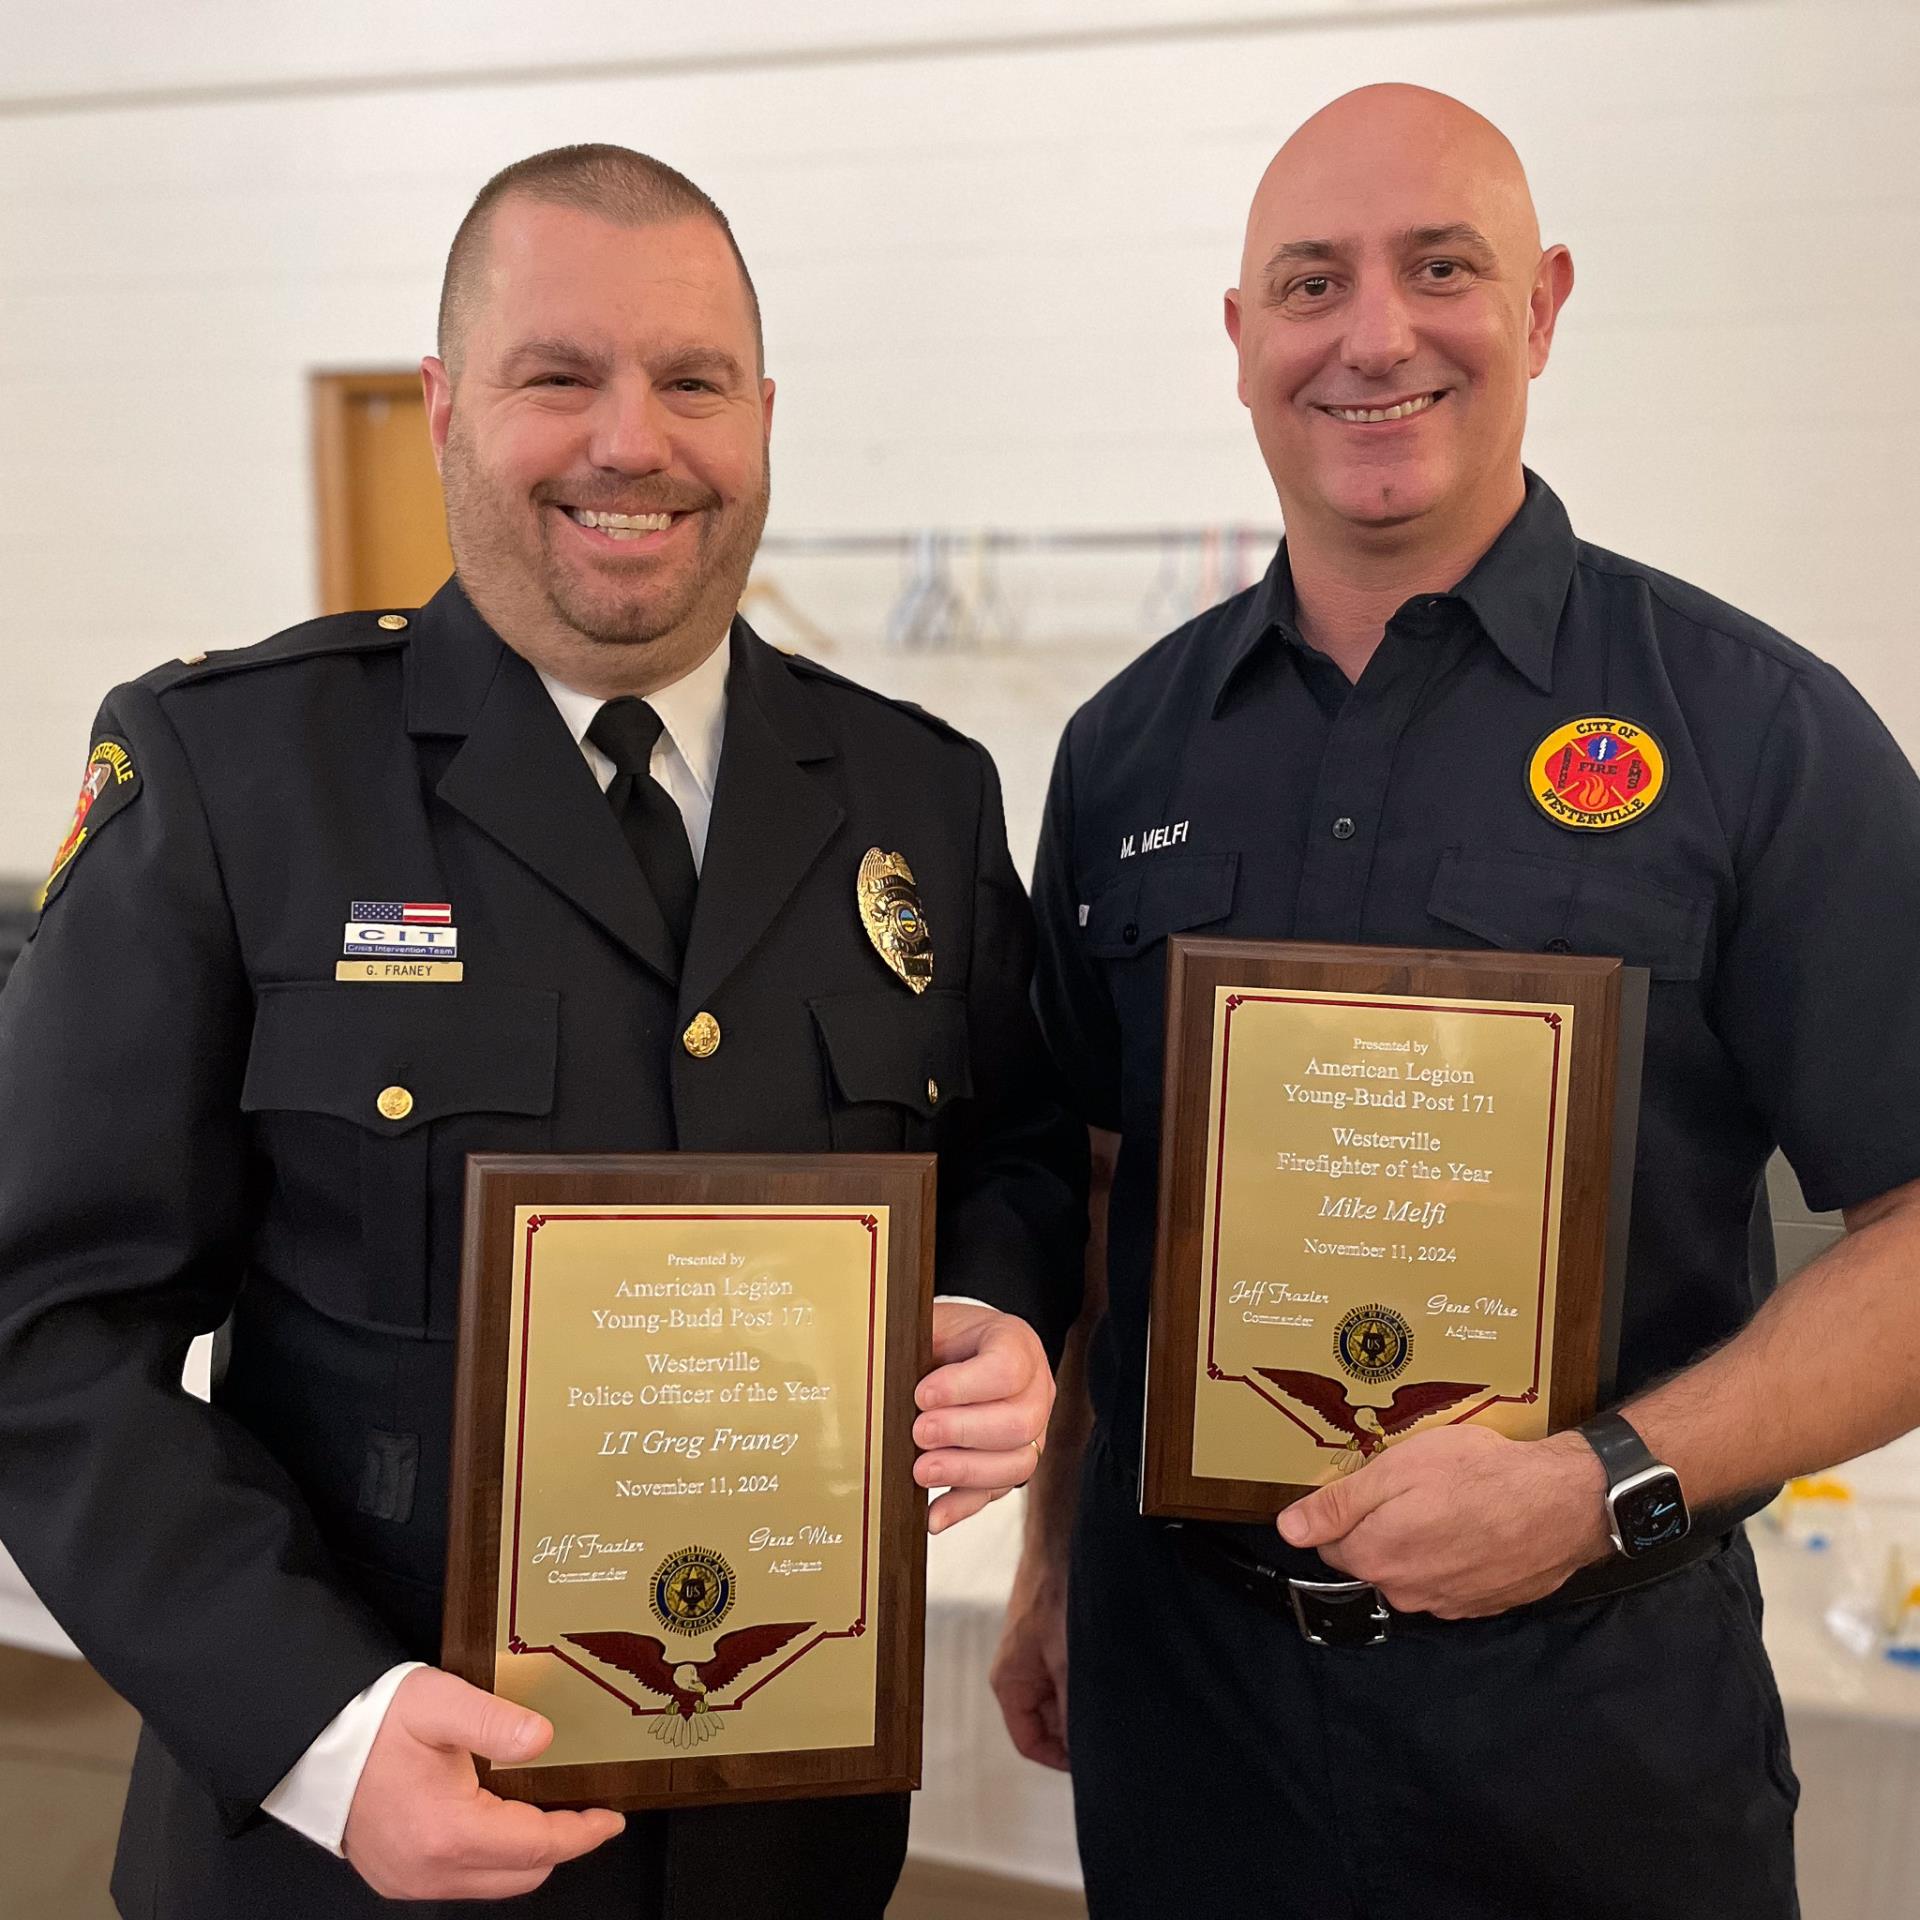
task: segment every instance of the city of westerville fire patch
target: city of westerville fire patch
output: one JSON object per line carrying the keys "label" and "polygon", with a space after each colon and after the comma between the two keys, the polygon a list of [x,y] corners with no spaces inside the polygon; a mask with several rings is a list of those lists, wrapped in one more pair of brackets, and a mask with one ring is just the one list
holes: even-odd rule
{"label": "city of westerville fire patch", "polygon": [[1640,820],[1659,799],[1666,781],[1665,755],[1651,734],[1636,724],[1615,717],[1595,716],[1573,720],[1553,730],[1535,749],[1528,767],[1529,793],[1535,804],[1557,825],[1576,831],[1612,831]]}

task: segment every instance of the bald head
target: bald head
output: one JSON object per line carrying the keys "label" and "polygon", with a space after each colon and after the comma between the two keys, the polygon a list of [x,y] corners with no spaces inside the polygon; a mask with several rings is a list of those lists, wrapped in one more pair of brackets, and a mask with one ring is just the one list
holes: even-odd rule
{"label": "bald head", "polygon": [[1262,175],[1248,218],[1239,285],[1226,295],[1226,323],[1239,355],[1239,384],[1280,499],[1297,560],[1316,542],[1327,552],[1471,548],[1506,522],[1525,493],[1521,457],[1528,384],[1545,366],[1557,313],[1573,282],[1565,248],[1543,249],[1527,176],[1512,145],[1493,124],[1455,99],[1420,87],[1377,84],[1340,97],[1288,138]]}
{"label": "bald head", "polygon": [[1451,202],[1501,254],[1529,269],[1541,250],[1538,220],[1521,158],[1503,133],[1484,117],[1449,95],[1406,84],[1379,84],[1347,93],[1313,115],[1288,139],[1270,163],[1253,198],[1242,261],[1242,287],[1257,283],[1275,247],[1328,236],[1373,215],[1385,200],[1436,211]]}

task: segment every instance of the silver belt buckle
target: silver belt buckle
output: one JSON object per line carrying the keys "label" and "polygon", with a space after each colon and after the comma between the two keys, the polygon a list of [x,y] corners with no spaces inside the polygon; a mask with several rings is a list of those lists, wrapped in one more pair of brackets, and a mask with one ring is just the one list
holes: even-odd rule
{"label": "silver belt buckle", "polygon": [[[1304,1639],[1313,1646],[1348,1649],[1379,1645],[1387,1641],[1391,1615],[1372,1583],[1364,1581],[1309,1581],[1288,1577],[1287,1586],[1293,1614]],[[1362,1611],[1362,1596],[1370,1602]],[[1370,1631],[1355,1631],[1363,1626]]]}

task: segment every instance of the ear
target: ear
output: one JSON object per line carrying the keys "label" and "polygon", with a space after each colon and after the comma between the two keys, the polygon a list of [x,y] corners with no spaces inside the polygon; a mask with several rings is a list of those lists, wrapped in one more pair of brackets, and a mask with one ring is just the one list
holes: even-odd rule
{"label": "ear", "polygon": [[1238,398],[1244,407],[1248,402],[1244,352],[1242,348],[1243,315],[1239,288],[1229,288],[1224,295],[1224,321],[1227,333],[1236,350],[1239,361],[1236,389]]}
{"label": "ear", "polygon": [[431,445],[437,469],[441,468],[444,449],[450,424],[453,399],[453,380],[443,361],[434,356],[427,356],[420,364]]}
{"label": "ear", "polygon": [[1558,317],[1574,286],[1574,269],[1571,254],[1564,245],[1556,245],[1545,252],[1536,271],[1529,301],[1529,376],[1537,378],[1547,365]]}
{"label": "ear", "polygon": [[763,377],[761,384],[761,393],[763,424],[763,435],[770,439],[773,417],[776,388],[773,379]]}

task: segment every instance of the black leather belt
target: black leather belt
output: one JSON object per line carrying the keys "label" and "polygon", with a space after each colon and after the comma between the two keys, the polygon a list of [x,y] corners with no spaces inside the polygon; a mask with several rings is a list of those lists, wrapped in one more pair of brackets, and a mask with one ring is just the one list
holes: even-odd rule
{"label": "black leather belt", "polygon": [[[1209,1526],[1172,1522],[1167,1527],[1194,1565],[1295,1625],[1308,1644],[1335,1649],[1360,1649],[1384,1643],[1398,1616],[1370,1582],[1308,1579],[1288,1575],[1283,1569],[1257,1558]],[[1732,1534],[1700,1527],[1672,1547],[1638,1561],[1616,1558],[1582,1569],[1554,1593],[1513,1612],[1542,1613],[1634,1590],[1668,1577],[1725,1549]]]}

